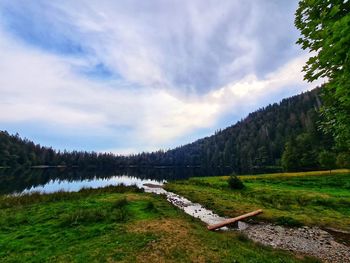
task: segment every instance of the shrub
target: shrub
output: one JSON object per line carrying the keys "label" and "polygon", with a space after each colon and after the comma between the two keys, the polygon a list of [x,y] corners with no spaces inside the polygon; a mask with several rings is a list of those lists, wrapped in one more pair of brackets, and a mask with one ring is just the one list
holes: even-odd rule
{"label": "shrub", "polygon": [[233,175],[232,174],[228,180],[228,185],[230,189],[243,189],[245,187],[243,183],[237,176]]}

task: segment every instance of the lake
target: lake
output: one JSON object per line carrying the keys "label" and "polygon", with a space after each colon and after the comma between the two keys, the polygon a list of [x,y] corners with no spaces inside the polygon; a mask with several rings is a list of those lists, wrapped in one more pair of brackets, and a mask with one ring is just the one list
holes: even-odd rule
{"label": "lake", "polygon": [[206,176],[227,174],[226,169],[212,168],[209,169],[180,167],[176,168],[130,168],[110,170],[99,170],[91,168],[82,169],[80,168],[53,168],[39,169],[19,167],[15,169],[10,168],[6,169],[0,169],[0,194],[16,194],[36,192],[49,193],[60,191],[78,191],[83,188],[95,188],[118,184],[131,185],[135,184],[140,187],[145,183],[152,184],[161,184],[166,181],[180,179],[184,179],[196,176]]}

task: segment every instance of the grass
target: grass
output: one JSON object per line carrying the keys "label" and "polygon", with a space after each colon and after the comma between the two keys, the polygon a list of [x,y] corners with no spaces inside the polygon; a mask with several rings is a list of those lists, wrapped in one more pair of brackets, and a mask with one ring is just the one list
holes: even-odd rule
{"label": "grass", "polygon": [[307,225],[315,225],[323,227],[330,227],[350,231],[350,170],[336,170],[331,173],[327,171],[296,173],[287,173],[245,176],[239,176],[246,187],[242,190],[231,190],[227,182],[228,176],[217,177],[193,178],[186,180],[170,182],[166,185],[167,190],[175,192],[186,197],[192,201],[200,203],[220,215],[227,216],[234,216],[257,209],[262,208],[265,212],[258,216],[256,220],[261,220],[279,223],[283,225],[298,226],[302,224]]}
{"label": "grass", "polygon": [[85,189],[77,193],[59,193],[43,195],[38,194],[13,197],[1,196],[0,201],[0,262],[288,262],[310,262],[311,258],[296,257],[290,253],[276,250],[255,244],[242,235],[232,232],[208,232],[203,224],[187,215],[167,202],[164,197],[140,192],[138,189],[126,187],[109,187],[101,189]]}

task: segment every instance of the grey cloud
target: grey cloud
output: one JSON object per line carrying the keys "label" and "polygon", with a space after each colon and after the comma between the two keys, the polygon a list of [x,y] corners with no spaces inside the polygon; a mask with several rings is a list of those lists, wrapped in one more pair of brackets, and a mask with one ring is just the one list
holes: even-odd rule
{"label": "grey cloud", "polygon": [[[246,75],[254,74],[261,78],[301,53],[295,45],[296,32],[293,28],[293,15],[297,1],[256,0],[240,1],[164,1],[160,0],[146,1],[82,1],[66,1],[52,4],[55,8],[48,8],[48,12],[57,12],[53,15],[55,30],[63,31],[70,23],[71,27],[65,31],[74,41],[79,41],[84,50],[89,50],[88,60],[92,67],[101,63],[129,82],[148,87],[172,90],[184,95],[191,93],[201,95],[231,82],[238,81]],[[43,22],[36,18],[36,23]],[[20,4],[16,8],[23,8]],[[59,28],[60,22],[63,29]]]}

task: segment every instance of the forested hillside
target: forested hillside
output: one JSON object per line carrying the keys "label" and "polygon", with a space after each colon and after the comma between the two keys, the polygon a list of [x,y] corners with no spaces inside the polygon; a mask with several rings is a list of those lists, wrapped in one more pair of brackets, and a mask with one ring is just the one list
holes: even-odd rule
{"label": "forested hillside", "polygon": [[125,162],[126,157],[116,156],[110,153],[81,152],[75,151],[71,152],[63,151],[65,152],[56,151],[50,147],[44,147],[34,143],[29,140],[20,138],[19,134],[11,135],[4,131],[0,131],[0,166],[5,167],[27,166],[48,165],[82,166],[86,167],[87,166],[111,168],[118,164],[118,160]]}
{"label": "forested hillside", "polygon": [[324,152],[324,157],[332,157],[335,163],[335,158],[333,151],[334,143],[331,137],[323,134],[317,127],[319,116],[318,111],[321,105],[320,88],[283,100],[256,111],[234,125],[216,133],[215,135],[201,139],[191,144],[179,147],[166,153],[166,160],[170,163],[174,161],[180,165],[206,165],[230,167],[238,173],[265,172],[283,170],[307,170],[323,168],[324,164],[319,162],[319,154]]}
{"label": "forested hillside", "polygon": [[10,135],[5,131],[0,132],[0,166],[12,166],[24,165],[28,166],[39,165],[59,165],[108,168],[135,166],[185,166],[222,167],[238,173],[270,172],[283,170],[308,170],[326,168],[333,168],[336,164],[341,167],[346,167],[350,164],[348,149],[335,149],[333,139],[329,136],[324,135],[318,128],[319,115],[318,111],[321,105],[320,93],[322,89],[318,88],[268,106],[250,114],[244,119],[225,129],[217,132],[213,135],[196,141],[190,144],[178,147],[172,150],[149,153],[142,153],[130,156],[117,156],[110,153],[100,154],[92,152],[59,152],[47,147],[42,147],[26,139],[22,139],[17,135]]}

